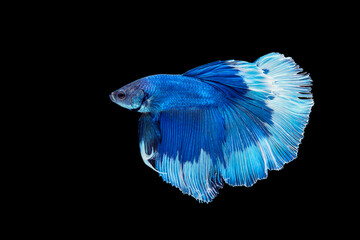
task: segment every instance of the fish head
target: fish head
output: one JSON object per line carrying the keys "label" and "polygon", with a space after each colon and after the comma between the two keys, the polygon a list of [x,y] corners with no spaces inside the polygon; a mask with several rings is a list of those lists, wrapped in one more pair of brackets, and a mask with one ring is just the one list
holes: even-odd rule
{"label": "fish head", "polygon": [[141,107],[146,99],[147,95],[141,86],[141,82],[139,80],[128,84],[110,94],[110,99],[115,103],[124,108],[134,111],[138,111]]}

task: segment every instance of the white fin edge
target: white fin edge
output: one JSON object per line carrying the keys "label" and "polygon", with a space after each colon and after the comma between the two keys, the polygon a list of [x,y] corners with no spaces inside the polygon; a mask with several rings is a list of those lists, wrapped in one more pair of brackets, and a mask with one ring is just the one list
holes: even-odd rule
{"label": "white fin edge", "polygon": [[141,141],[140,144],[140,152],[143,160],[145,164],[146,165],[152,169],[153,170],[161,174],[167,174],[163,172],[161,172],[156,169],[150,164],[149,160],[154,157],[155,153],[154,149],[152,147],[152,151],[151,154],[147,154],[145,151],[145,146],[144,141]]}

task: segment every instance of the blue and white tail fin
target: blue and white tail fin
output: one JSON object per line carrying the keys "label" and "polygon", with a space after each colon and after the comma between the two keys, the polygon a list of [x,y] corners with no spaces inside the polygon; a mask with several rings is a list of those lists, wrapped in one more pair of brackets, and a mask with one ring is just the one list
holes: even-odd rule
{"label": "blue and white tail fin", "polygon": [[[228,142],[223,148],[228,160],[228,165],[223,167],[221,173],[226,183],[235,186],[250,186],[260,179],[267,178],[267,170],[280,170],[284,164],[289,162],[296,158],[300,142],[303,137],[304,129],[308,121],[313,101],[311,91],[311,85],[312,81],[308,74],[302,73],[302,69],[290,58],[278,53],[270,53],[260,58],[253,63],[249,63],[237,61],[228,61],[231,66],[239,71],[238,75],[241,76],[248,90],[242,97],[245,101],[240,98],[224,108],[224,113],[227,127],[233,130],[228,136]],[[247,143],[245,147],[243,142]]]}
{"label": "blue and white tail fin", "polygon": [[304,129],[308,122],[310,112],[314,103],[311,91],[312,81],[308,73],[302,73],[303,69],[298,66],[291,58],[278,53],[271,53],[259,58],[254,62],[258,68],[262,70],[267,77],[271,82],[271,90],[274,95],[273,99],[265,101],[267,106],[274,110],[272,116],[273,126],[268,129],[272,137],[265,140],[265,148],[279,149],[279,151],[272,151],[273,155],[267,159],[269,170],[275,169],[277,170],[282,168],[283,164],[292,160],[296,157],[299,145],[304,133]]}

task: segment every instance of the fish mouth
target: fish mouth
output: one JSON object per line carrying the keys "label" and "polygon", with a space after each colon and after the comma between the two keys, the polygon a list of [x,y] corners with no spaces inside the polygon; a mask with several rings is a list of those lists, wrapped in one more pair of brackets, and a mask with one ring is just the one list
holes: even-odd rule
{"label": "fish mouth", "polygon": [[111,100],[111,101],[116,102],[116,99],[114,95],[114,92],[109,95],[109,96]]}

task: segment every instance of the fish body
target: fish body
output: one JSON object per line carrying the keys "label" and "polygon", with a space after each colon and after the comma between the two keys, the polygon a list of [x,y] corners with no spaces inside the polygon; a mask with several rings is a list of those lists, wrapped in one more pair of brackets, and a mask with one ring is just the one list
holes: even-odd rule
{"label": "fish body", "polygon": [[[208,107],[214,106],[220,104],[224,98],[224,94],[218,91],[213,87],[196,78],[179,75],[159,74],[142,78],[124,87],[118,91],[134,91],[132,86],[138,86],[138,89],[142,89],[146,94],[145,99],[141,107],[138,111],[142,113],[151,112],[155,113],[156,112],[166,111],[174,109],[186,109]],[[131,95],[134,96],[135,102],[142,98],[141,94],[137,96]],[[115,97],[118,92],[111,94]],[[120,106],[123,101],[119,101]]]}
{"label": "fish body", "polygon": [[144,77],[129,84],[111,93],[110,97],[113,102],[125,108],[142,113],[139,123],[139,142],[141,155],[146,165],[158,172],[163,179],[201,202],[210,202],[215,198],[220,188],[226,183],[233,186],[251,186],[258,180],[266,178],[268,170],[279,170],[287,163],[295,159],[313,103],[311,91],[311,78],[290,58],[278,53],[270,53],[252,63],[234,60],[218,61],[203,65],[178,75],[161,74]]}

